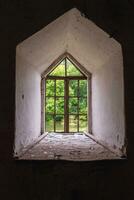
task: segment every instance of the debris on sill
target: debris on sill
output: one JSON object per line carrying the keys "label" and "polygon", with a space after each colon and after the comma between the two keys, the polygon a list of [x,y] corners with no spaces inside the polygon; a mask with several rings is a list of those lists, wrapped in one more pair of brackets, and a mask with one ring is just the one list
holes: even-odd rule
{"label": "debris on sill", "polygon": [[82,133],[66,134],[54,133],[50,133],[45,137],[33,146],[28,151],[27,149],[26,153],[19,157],[19,160],[66,160],[79,161],[100,160],[104,160],[110,159],[108,160],[115,159],[120,159],[118,156],[107,149],[103,146],[99,144],[92,139],[88,137],[84,134]]}

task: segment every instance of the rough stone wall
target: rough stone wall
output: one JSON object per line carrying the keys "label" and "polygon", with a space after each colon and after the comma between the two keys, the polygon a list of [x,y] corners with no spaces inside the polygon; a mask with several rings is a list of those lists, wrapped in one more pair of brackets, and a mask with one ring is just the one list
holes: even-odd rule
{"label": "rough stone wall", "polygon": [[[102,0],[87,1],[82,0],[66,1],[59,0],[55,1],[44,1],[40,0],[36,1],[16,1],[18,0],[10,1],[0,1],[1,17],[1,29],[0,33],[1,37],[0,81],[1,96],[0,101],[0,155],[0,189],[1,199],[39,200],[45,199],[50,200],[77,200],[81,199],[86,200],[90,198],[92,199],[111,200],[116,199],[129,200],[134,199],[134,169],[134,125],[133,121],[134,111],[134,83],[133,85],[134,63],[133,55],[134,49],[134,6],[133,1],[109,0],[110,1]],[[51,161],[39,162],[26,161],[18,162],[12,159],[14,135],[15,107],[15,48],[17,44],[40,29],[70,8],[74,6],[74,5],[84,11],[88,17],[118,40],[123,45],[124,65],[125,91],[126,130],[128,141],[128,146],[127,150],[128,154],[128,161],[120,161],[78,162]]]}

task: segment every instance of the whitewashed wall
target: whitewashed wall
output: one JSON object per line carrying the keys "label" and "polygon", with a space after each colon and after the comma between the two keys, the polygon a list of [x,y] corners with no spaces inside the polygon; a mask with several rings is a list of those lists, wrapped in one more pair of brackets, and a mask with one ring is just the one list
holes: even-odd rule
{"label": "whitewashed wall", "polygon": [[40,130],[41,110],[40,108],[41,104],[40,83],[41,78],[39,73],[23,59],[17,53],[16,58],[16,118],[15,125],[16,123],[15,142],[15,152],[17,152],[21,149],[29,144],[36,138],[40,135]]}
{"label": "whitewashed wall", "polygon": [[[93,22],[82,16],[80,12],[76,9],[72,9],[32,36],[21,43],[17,47],[16,83],[16,141],[15,143],[16,151],[29,143],[40,134],[40,76],[55,59],[65,52],[69,53],[85,67],[92,75],[92,133],[95,137],[113,147],[114,146],[121,149],[124,144],[125,136],[125,127],[124,104],[124,93],[123,70],[123,62],[121,46],[117,41],[112,38],[110,38],[108,34],[94,24]],[[24,92],[24,99],[21,98]]]}
{"label": "whitewashed wall", "polygon": [[116,55],[112,56],[103,66],[92,75],[92,126],[92,130],[95,137],[100,140],[103,141],[113,147],[116,146],[121,149],[124,144],[125,133],[124,120],[124,97],[123,76],[123,71],[122,54],[120,50]]}

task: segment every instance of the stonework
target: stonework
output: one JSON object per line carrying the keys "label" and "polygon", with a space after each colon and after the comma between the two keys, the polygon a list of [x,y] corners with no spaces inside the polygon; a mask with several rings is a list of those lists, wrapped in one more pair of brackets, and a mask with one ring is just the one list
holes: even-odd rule
{"label": "stonework", "polygon": [[116,159],[120,159],[117,155],[113,153],[109,150],[99,144],[98,144],[90,138],[83,134],[77,133],[79,134],[64,134],[66,135],[55,133],[50,133],[31,148],[24,153],[22,153],[24,154],[18,158],[21,160],[65,160],[80,161],[99,160]]}

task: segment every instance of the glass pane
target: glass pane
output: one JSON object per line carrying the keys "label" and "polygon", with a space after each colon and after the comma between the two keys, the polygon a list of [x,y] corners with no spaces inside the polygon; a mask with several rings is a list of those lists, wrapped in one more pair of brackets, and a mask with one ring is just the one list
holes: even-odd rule
{"label": "glass pane", "polygon": [[57,132],[64,132],[64,115],[56,115],[55,117],[56,131]]}
{"label": "glass pane", "polygon": [[87,96],[87,80],[80,80],[79,83],[79,96]]}
{"label": "glass pane", "polygon": [[56,96],[64,96],[64,80],[56,80]]}
{"label": "glass pane", "polygon": [[67,76],[83,76],[83,75],[75,66],[72,62],[69,62],[71,61],[67,59]]}
{"label": "glass pane", "polygon": [[56,114],[64,114],[64,98],[56,98]]}
{"label": "glass pane", "polygon": [[80,115],[79,118],[79,132],[82,132],[87,131],[87,116],[85,115]]}
{"label": "glass pane", "polygon": [[54,122],[53,115],[46,114],[45,121],[46,121],[46,125],[45,126],[46,132],[53,132],[54,130]]}
{"label": "glass pane", "polygon": [[46,96],[54,96],[54,80],[46,80]]}
{"label": "glass pane", "polygon": [[49,74],[49,76],[65,76],[65,60],[64,60]]}
{"label": "glass pane", "polygon": [[74,114],[78,112],[78,99],[76,98],[69,98],[69,113],[73,113],[71,114],[75,113]]}
{"label": "glass pane", "polygon": [[52,97],[46,97],[46,113],[54,113],[54,98]]}
{"label": "glass pane", "polygon": [[78,120],[77,119],[77,115],[69,115],[69,132],[77,132],[77,126]]}
{"label": "glass pane", "polygon": [[78,80],[70,80],[69,83],[69,96],[77,96],[78,94]]}
{"label": "glass pane", "polygon": [[86,114],[87,112],[87,98],[79,98],[79,113],[82,114]]}

